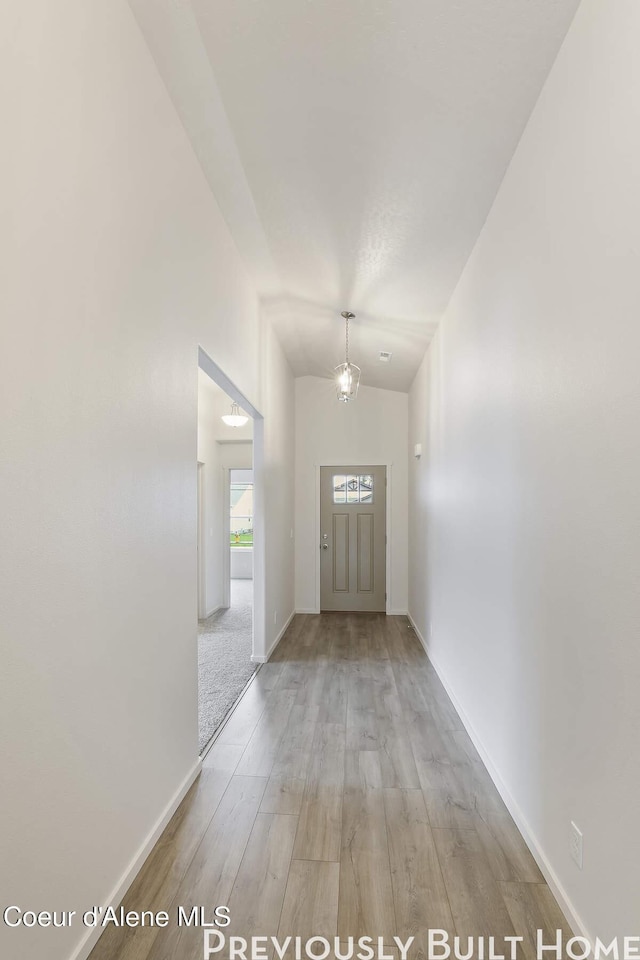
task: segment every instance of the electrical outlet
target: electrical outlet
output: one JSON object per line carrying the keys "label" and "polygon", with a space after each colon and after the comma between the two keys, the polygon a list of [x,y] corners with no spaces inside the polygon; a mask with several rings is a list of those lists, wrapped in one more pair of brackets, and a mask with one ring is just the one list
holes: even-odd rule
{"label": "electrical outlet", "polygon": [[583,868],[583,834],[575,823],[571,821],[570,826],[569,843],[570,853],[572,858],[578,867],[581,869]]}

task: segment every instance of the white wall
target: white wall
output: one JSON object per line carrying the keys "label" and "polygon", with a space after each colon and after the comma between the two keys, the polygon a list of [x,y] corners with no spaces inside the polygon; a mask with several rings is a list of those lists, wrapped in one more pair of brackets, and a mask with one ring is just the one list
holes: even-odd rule
{"label": "white wall", "polygon": [[[265,317],[265,335],[264,339],[265,361],[270,373],[264,392],[264,425],[255,425],[264,429],[264,463],[254,465],[254,509],[256,517],[264,515],[264,541],[260,543],[259,530],[254,526],[254,603],[258,603],[260,588],[259,576],[260,564],[264,565],[266,590],[266,620],[264,656],[268,655],[280,638],[294,611],[294,469],[294,379],[274,331]],[[261,471],[266,504],[259,502]]]}
{"label": "white wall", "polygon": [[232,547],[230,551],[230,575],[232,579],[242,579],[253,580],[253,551],[252,547],[240,547],[236,548]]}
{"label": "white wall", "polygon": [[248,440],[239,442],[227,441],[218,441],[218,453],[220,460],[221,466],[228,469],[251,469],[253,465],[253,442]]}
{"label": "white wall", "polygon": [[203,599],[199,613],[201,617],[207,617],[224,605],[224,556],[223,479],[223,469],[220,463],[219,448],[216,437],[216,419],[219,415],[216,392],[208,388],[210,380],[204,371],[198,370],[197,460],[201,465],[201,481],[202,485],[201,508],[203,514],[201,518],[202,546],[204,556]]}
{"label": "white wall", "polygon": [[[196,427],[198,343],[263,413],[270,476],[266,507],[279,562],[270,569],[266,602],[285,611],[292,560],[279,548],[291,521],[277,488],[281,463],[292,458],[290,416],[278,399],[293,383],[274,336],[259,316],[255,294],[126,2],[32,1],[2,6],[0,61],[3,131],[0,385],[3,529],[0,562],[3,668],[0,674],[0,766],[4,773],[0,824],[1,900],[38,908],[73,909],[108,902],[121,876],[176,792],[193,771],[197,755],[196,642]],[[1,954],[14,960],[34,957],[69,958],[83,933],[79,928],[12,932],[0,924]],[[284,490],[293,469],[285,462]]]}
{"label": "white wall", "polygon": [[[412,464],[410,512],[420,521],[410,534],[410,609],[438,664],[576,912],[591,935],[638,934],[640,679],[638,571],[640,567],[640,397],[638,370],[640,351],[640,97],[640,5],[634,0],[585,0],[580,8],[437,335],[411,390],[411,443],[430,440],[429,456]],[[581,872],[569,858],[568,833],[572,818],[584,832],[584,868]]]}
{"label": "white wall", "polygon": [[402,393],[361,386],[356,400],[349,403],[338,402],[333,380],[308,376],[295,379],[296,436],[296,491],[295,500],[296,536],[296,610],[312,612],[317,609],[316,585],[319,549],[316,521],[317,510],[316,489],[317,467],[324,464],[391,464],[387,479],[391,486],[391,502],[388,521],[391,579],[387,586],[390,613],[404,613],[407,609],[407,457],[408,395]]}
{"label": "white wall", "polygon": [[[408,510],[411,516],[411,523],[408,530],[408,612],[423,638],[428,639],[430,602],[428,592],[429,581],[428,553],[431,523],[429,498],[430,427],[429,413],[430,405],[430,379],[431,355],[428,350],[409,393],[408,430],[409,463],[408,478]],[[414,455],[415,444],[421,444],[421,454],[418,461]]]}

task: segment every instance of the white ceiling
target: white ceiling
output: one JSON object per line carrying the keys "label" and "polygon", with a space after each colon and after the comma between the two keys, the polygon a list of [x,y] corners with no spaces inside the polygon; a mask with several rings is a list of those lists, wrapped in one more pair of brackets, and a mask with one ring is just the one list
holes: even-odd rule
{"label": "white ceiling", "polygon": [[[255,282],[296,375],[327,375],[343,357],[343,308],[355,311],[351,356],[363,369],[363,383],[406,391],[480,231],[510,159],[577,6],[576,0],[157,0],[129,0],[240,251]],[[381,364],[377,356],[382,349],[394,352],[391,364]]]}

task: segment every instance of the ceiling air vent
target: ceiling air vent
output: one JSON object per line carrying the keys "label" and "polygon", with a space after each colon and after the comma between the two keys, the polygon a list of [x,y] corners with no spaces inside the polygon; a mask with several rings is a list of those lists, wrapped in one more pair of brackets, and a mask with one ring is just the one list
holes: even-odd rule
{"label": "ceiling air vent", "polygon": [[390,362],[392,357],[392,353],[387,351],[380,351],[379,356],[379,360],[386,363]]}

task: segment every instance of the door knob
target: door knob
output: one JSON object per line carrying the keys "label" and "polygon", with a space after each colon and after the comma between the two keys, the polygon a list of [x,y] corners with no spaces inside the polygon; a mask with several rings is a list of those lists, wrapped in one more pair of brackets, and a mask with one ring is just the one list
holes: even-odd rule
{"label": "door knob", "polygon": [[328,548],[328,544],[326,543],[324,543],[320,546],[322,546],[322,549],[327,550]]}

